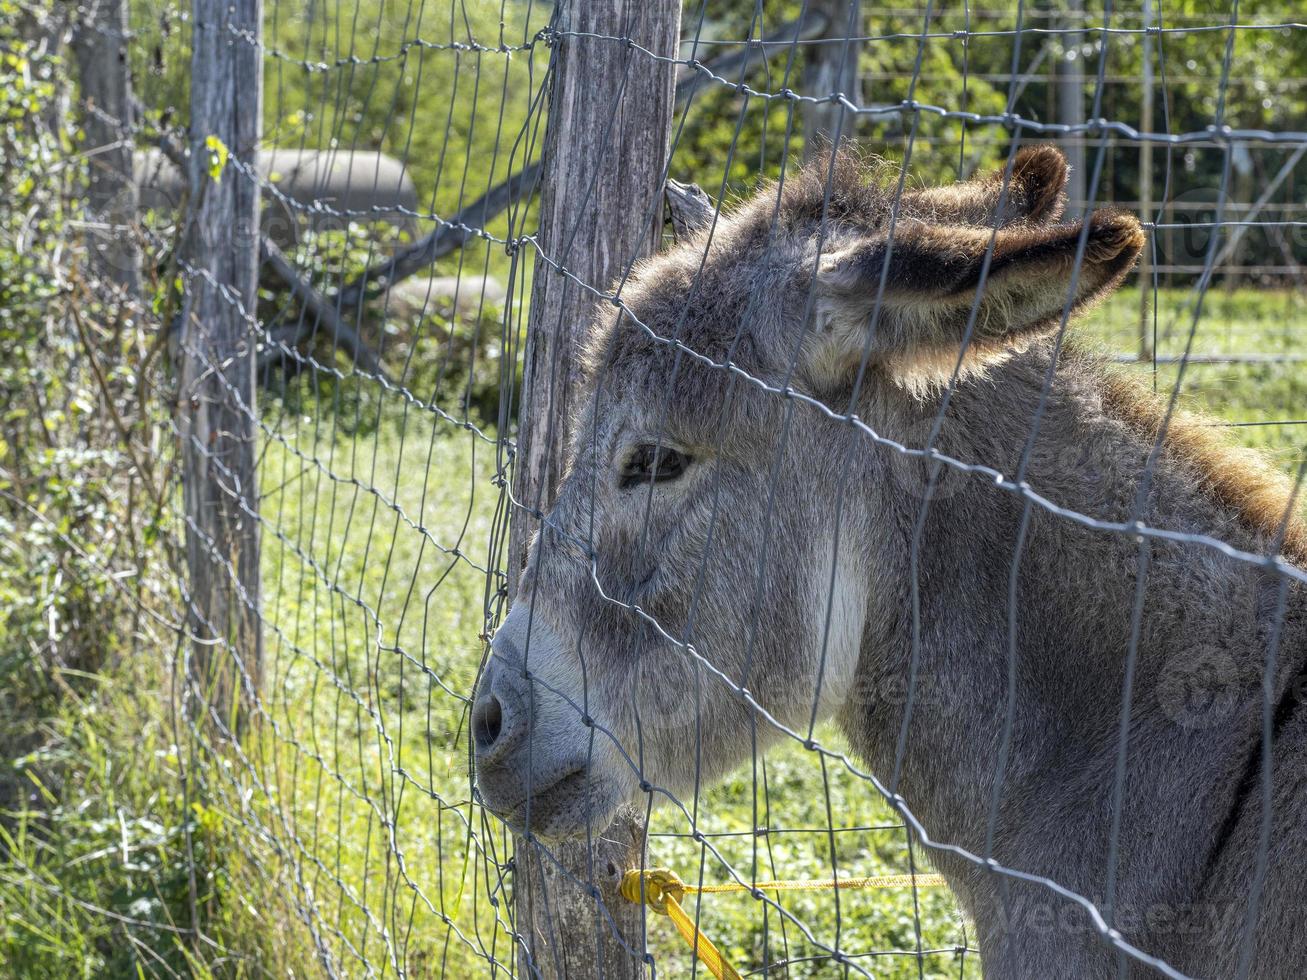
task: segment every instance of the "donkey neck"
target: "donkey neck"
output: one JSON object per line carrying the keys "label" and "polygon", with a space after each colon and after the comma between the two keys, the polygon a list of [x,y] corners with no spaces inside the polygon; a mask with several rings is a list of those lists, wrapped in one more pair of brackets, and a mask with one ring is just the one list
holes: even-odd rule
{"label": "donkey neck", "polygon": [[[1218,537],[1250,553],[1268,553],[1275,538],[1247,522],[1237,506],[1213,496],[1184,461],[1164,452],[1149,466],[1152,444],[1105,402],[1102,369],[1077,355],[1058,368],[1045,396],[1049,350],[1039,345],[982,379],[965,382],[954,395],[935,446],[951,458],[996,468],[1011,478],[1025,461],[1025,480],[1041,497],[1090,520],[1072,520],[1000,487],[987,477],[942,470],[921,523],[922,494],[894,492],[875,502],[891,528],[875,560],[893,583],[869,618],[858,689],[845,711],[845,726],[854,744],[886,778],[898,770],[904,797],[936,836],[974,849],[986,847],[991,794],[1001,778],[999,839],[1083,821],[1086,882],[1100,872],[1128,662],[1133,664],[1130,771],[1163,786],[1208,784],[1216,773],[1238,774],[1259,728],[1261,672],[1272,635],[1280,639],[1276,691],[1286,686],[1307,654],[1307,590],[1288,587],[1283,625],[1278,631],[1279,579],[1197,542],[1139,538],[1091,524],[1139,521],[1153,527]],[[1210,682],[1220,717],[1205,717],[1186,684]],[[901,408],[881,419],[883,430],[913,445],[912,432],[895,432]],[[903,690],[914,675],[913,697],[893,703],[883,692]],[[1136,589],[1141,567],[1147,567],[1143,589]]]}

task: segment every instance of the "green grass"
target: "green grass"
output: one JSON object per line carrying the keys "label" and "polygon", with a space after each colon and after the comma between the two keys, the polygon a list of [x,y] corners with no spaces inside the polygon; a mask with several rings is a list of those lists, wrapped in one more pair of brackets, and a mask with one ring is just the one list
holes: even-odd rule
{"label": "green grass", "polygon": [[[270,787],[250,813],[274,837],[294,841],[286,860],[260,849],[245,872],[250,881],[276,866],[260,909],[283,906],[283,914],[317,921],[329,954],[350,976],[400,955],[412,971],[469,975],[485,952],[506,955],[509,945],[485,899],[479,847],[494,846],[504,856],[502,835],[471,807],[462,700],[451,693],[471,690],[480,656],[486,581],[483,571],[497,491],[488,483],[495,448],[422,410],[405,411],[390,399],[379,426],[356,439],[333,429],[329,405],[271,420],[261,474],[263,485],[267,716],[257,750]],[[288,944],[278,929],[265,952],[278,966],[295,971],[312,957],[312,946]],[[359,417],[375,409],[375,403],[360,403]]]}
{"label": "green grass", "polygon": [[[684,815],[670,807],[656,813],[651,826],[650,863],[672,867],[688,882],[720,883],[735,880],[726,870],[727,863],[742,880],[833,878],[929,871],[919,846],[909,855],[905,830],[869,784],[794,742],[777,748],[758,761],[756,782],[751,766],[703,794],[695,826],[710,842],[710,849],[685,836],[691,829]],[[978,959],[963,951],[969,939],[954,901],[946,889],[926,887],[913,894],[910,889],[787,891],[769,895],[785,913],[746,894],[713,894],[697,902],[701,927],[742,972],[767,962],[794,961],[790,976],[829,976],[839,971],[822,954],[837,946],[876,977],[918,977],[916,950],[920,949],[925,977],[979,976]],[[689,975],[688,952],[666,922],[655,921],[653,948],[661,969],[673,976]],[[841,739],[832,729],[818,733],[822,743],[839,749]],[[816,943],[809,941],[797,923],[810,930]]]}
{"label": "green grass", "polygon": [[[1177,289],[1149,291],[1145,330],[1150,350],[1155,348],[1160,364],[1135,364],[1129,368],[1146,377],[1161,392],[1169,394],[1180,380],[1181,405],[1237,427],[1230,430],[1231,439],[1265,451],[1291,474],[1307,459],[1307,424],[1290,424],[1307,419],[1307,361],[1292,359],[1307,356],[1307,312],[1302,291],[1213,288],[1205,297],[1195,324],[1194,291]],[[1140,299],[1137,286],[1117,293],[1085,322],[1075,326],[1076,335],[1107,352],[1135,354],[1139,349]],[[1266,360],[1249,363],[1211,363],[1198,360],[1203,356],[1256,355]],[[1181,357],[1188,346],[1195,359],[1180,372],[1180,365],[1163,361]]]}

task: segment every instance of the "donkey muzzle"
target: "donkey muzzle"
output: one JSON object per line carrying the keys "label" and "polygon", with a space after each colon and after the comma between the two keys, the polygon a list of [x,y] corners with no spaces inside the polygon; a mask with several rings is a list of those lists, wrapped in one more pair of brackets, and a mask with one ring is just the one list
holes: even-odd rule
{"label": "donkey muzzle", "polygon": [[474,697],[470,723],[475,757],[477,793],[485,806],[519,832],[527,831],[554,838],[583,833],[588,825],[600,831],[611,816],[614,795],[608,783],[595,773],[593,733],[585,724],[579,695],[571,692],[577,670],[569,667],[556,636],[525,608],[515,607],[500,627]]}

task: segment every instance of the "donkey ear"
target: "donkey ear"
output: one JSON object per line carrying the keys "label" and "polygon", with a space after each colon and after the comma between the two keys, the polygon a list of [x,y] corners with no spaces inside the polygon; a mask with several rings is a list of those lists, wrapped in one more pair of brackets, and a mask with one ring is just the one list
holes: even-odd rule
{"label": "donkey ear", "polygon": [[923,221],[993,228],[1016,224],[1037,225],[1059,221],[1065,208],[1069,168],[1063,152],[1053,145],[1039,145],[1021,149],[1013,159],[1010,174],[1005,167],[976,179],[946,187],[932,188],[905,195],[912,215]]}
{"label": "donkey ear", "polygon": [[[861,239],[821,259],[817,274],[817,322],[806,358],[816,380],[835,381],[861,359],[878,296],[882,300],[871,340],[872,357],[892,374],[914,379],[930,373],[951,372],[964,340],[971,365],[1004,357],[1057,327],[1069,302],[1071,313],[1083,311],[1115,289],[1131,269],[1146,240],[1136,217],[1122,212],[1098,211],[1089,216],[1087,233],[1082,222],[1032,227],[1024,225],[997,230],[908,222],[897,227],[891,248],[884,234]],[[1082,260],[1076,263],[1082,232],[1086,235]],[[985,257],[993,239],[993,251],[986,269]],[[973,307],[976,319],[968,337]]]}

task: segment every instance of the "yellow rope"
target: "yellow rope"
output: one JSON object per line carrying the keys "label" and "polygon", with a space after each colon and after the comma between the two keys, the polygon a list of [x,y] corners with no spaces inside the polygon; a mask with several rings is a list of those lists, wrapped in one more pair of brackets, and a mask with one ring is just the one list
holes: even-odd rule
{"label": "yellow rope", "polygon": [[723,956],[713,943],[697,928],[692,918],[684,911],[681,902],[685,895],[737,892],[910,887],[936,887],[945,885],[944,879],[938,874],[901,874],[852,878],[758,882],[754,884],[732,883],[699,886],[687,884],[672,870],[665,868],[632,869],[625,872],[619,889],[623,899],[636,904],[644,904],[654,911],[668,916],[687,943],[716,980],[741,980],[740,975]]}

